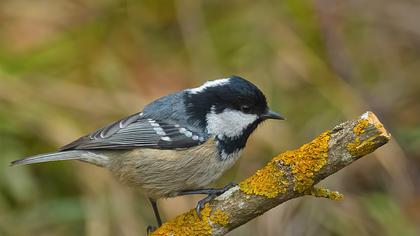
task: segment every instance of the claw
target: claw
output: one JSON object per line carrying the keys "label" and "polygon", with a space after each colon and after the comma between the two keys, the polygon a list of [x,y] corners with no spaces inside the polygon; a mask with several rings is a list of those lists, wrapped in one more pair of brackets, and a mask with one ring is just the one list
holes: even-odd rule
{"label": "claw", "polygon": [[209,194],[209,195],[198,202],[195,211],[196,209],[196,212],[200,220],[202,219],[201,212],[202,208],[203,209],[205,205],[206,204],[218,196],[219,195],[213,194]]}
{"label": "claw", "polygon": [[150,226],[150,224],[147,228],[147,234],[145,235],[149,235],[157,229],[157,227],[155,226]]}
{"label": "claw", "polygon": [[236,186],[236,184],[231,182],[231,183],[220,189],[214,189],[210,194],[209,192],[208,196],[198,201],[197,205],[195,209],[198,216],[200,220],[202,219],[201,212],[205,205],[218,196],[222,194],[232,187]]}

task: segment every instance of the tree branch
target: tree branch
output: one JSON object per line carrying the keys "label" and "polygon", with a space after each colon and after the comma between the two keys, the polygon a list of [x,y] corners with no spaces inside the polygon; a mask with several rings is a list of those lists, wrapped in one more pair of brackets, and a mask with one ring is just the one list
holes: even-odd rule
{"label": "tree branch", "polygon": [[223,235],[241,225],[260,215],[274,207],[291,199],[306,195],[311,195],[333,199],[339,199],[343,196],[339,193],[325,189],[313,187],[315,184],[365,155],[370,153],[388,142],[391,136],[372,112],[366,112],[359,119],[342,123],[330,131],[326,131],[310,142],[293,151],[287,151],[275,157],[264,167],[251,176],[212,201],[202,210],[202,221],[198,217],[193,209],[167,222],[151,234],[153,235]]}

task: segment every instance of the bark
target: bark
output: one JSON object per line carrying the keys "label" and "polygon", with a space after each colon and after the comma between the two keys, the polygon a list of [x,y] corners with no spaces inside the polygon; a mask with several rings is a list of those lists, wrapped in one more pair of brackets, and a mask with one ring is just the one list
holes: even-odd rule
{"label": "bark", "polygon": [[391,136],[372,112],[367,112],[355,120],[345,122],[323,133],[310,142],[295,150],[284,152],[275,157],[264,167],[248,178],[207,204],[202,211],[202,220],[198,217],[193,209],[167,222],[155,231],[151,235],[223,235],[269,210],[291,199],[306,195],[311,195],[333,199],[339,199],[343,196],[339,193],[325,189],[313,187],[320,181],[328,176],[349,165],[360,158],[372,152],[389,141]]}

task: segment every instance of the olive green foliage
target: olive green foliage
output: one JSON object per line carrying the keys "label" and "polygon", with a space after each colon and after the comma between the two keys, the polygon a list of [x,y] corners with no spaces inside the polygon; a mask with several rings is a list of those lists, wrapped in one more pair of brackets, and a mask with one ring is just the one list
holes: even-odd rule
{"label": "olive green foliage", "polygon": [[[239,182],[264,165],[273,155],[299,146],[333,125],[355,117],[366,110],[374,111],[393,135],[393,140],[374,154],[330,178],[323,185],[343,192],[346,198],[338,202],[307,197],[289,202],[233,231],[234,235],[417,235],[420,223],[419,191],[420,181],[420,102],[420,27],[420,2],[411,0],[389,1],[286,0],[282,1],[210,1],[58,0],[1,0],[0,8],[0,235],[127,235],[143,235],[148,224],[154,223],[152,211],[143,195],[134,189],[119,184],[103,169],[77,162],[58,162],[11,168],[9,162],[29,155],[53,151],[72,140],[114,120],[138,111],[149,101],[168,93],[200,84],[205,81],[234,74],[242,76],[256,83],[266,94],[272,109],[284,113],[288,121],[264,123],[251,138],[242,160],[215,185],[221,186],[231,181]],[[193,207],[199,196],[158,201],[165,219],[170,218]]]}

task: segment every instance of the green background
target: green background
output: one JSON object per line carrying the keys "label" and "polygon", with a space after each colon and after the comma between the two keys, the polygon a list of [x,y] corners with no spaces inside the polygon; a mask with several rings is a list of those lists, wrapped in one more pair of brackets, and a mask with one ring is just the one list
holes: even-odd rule
{"label": "green background", "polygon": [[[348,1],[314,0],[253,1],[249,0],[213,1],[181,0],[177,1],[45,0],[0,0],[0,235],[103,235],[144,235],[146,226],[154,222],[152,211],[142,193],[117,183],[106,170],[77,162],[58,162],[11,168],[8,162],[30,155],[53,151],[72,140],[112,121],[138,111],[147,103],[170,92],[197,86],[206,81],[235,74],[245,77],[259,86],[265,93],[272,109],[285,115],[289,120],[266,122],[254,133],[241,160],[214,185],[222,186],[232,181],[240,181],[262,166],[277,153],[300,146],[321,132],[345,120],[356,118],[367,110],[374,111],[394,137],[389,144],[319,184],[345,193],[345,198],[339,202],[305,197],[287,202],[233,231],[231,235],[418,235],[420,222],[420,77],[420,2],[411,0],[352,0]],[[159,201],[164,220],[170,218],[193,207],[201,196],[177,198]]]}

